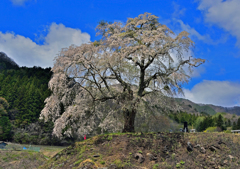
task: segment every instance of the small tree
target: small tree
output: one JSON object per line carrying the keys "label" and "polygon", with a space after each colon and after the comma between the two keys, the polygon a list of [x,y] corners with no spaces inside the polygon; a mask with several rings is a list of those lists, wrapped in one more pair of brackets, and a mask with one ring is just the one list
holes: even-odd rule
{"label": "small tree", "polygon": [[[154,105],[158,104],[161,108],[167,105],[166,96],[172,96],[177,93],[183,93],[181,85],[188,82],[190,76],[184,71],[183,67],[188,66],[190,73],[193,67],[197,67],[206,61],[202,59],[185,58],[194,42],[187,36],[189,35],[185,30],[176,36],[168,27],[159,23],[156,16],[149,13],[144,13],[135,18],[129,18],[124,26],[120,22],[109,23],[102,21],[97,27],[98,35],[102,35],[102,40],[93,42],[77,47],[73,45],[66,49],[62,49],[61,53],[57,57],[52,69],[53,76],[49,83],[50,90],[58,89],[60,95],[65,92],[66,85],[61,85],[71,78],[77,79],[82,91],[82,103],[91,114],[96,114],[96,106],[103,102],[108,102],[112,104],[107,111],[111,112],[113,105],[118,105],[119,112],[123,117],[123,127],[122,132],[134,132],[134,123],[136,114],[144,109],[145,113],[148,110],[153,111]],[[52,106],[46,106],[41,114],[41,118],[49,119],[50,116],[55,123],[55,128],[70,128],[69,121],[73,121],[74,114],[70,117],[70,112],[64,112],[62,116],[60,113],[51,111]],[[83,109],[77,111],[84,111],[84,107]],[[58,108],[54,110],[60,111]],[[67,133],[71,133],[71,129]],[[61,120],[56,119],[61,118]]]}
{"label": "small tree", "polygon": [[237,130],[237,126],[235,120],[233,123],[232,130]]}
{"label": "small tree", "polygon": [[219,116],[218,115],[216,123],[217,127],[218,127],[223,130],[224,128],[224,124],[223,117],[220,113]]}
{"label": "small tree", "polygon": [[231,127],[231,121],[232,120],[228,119],[228,127]]}
{"label": "small tree", "polygon": [[237,121],[236,127],[239,131],[240,129],[240,116]]}

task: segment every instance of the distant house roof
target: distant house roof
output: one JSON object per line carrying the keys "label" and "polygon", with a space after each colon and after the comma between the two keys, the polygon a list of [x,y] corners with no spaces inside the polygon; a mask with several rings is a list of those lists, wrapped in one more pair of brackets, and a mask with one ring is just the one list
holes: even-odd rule
{"label": "distant house roof", "polygon": [[8,145],[8,144],[4,142],[0,142],[0,145],[4,145],[4,146]]}
{"label": "distant house roof", "polygon": [[2,142],[0,144],[0,149],[4,149],[7,144],[8,143]]}

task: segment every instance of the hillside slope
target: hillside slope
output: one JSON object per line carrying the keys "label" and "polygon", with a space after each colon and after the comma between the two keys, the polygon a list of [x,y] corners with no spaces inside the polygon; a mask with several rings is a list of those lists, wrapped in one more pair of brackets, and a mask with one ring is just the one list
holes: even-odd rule
{"label": "hillside slope", "polygon": [[101,135],[76,143],[61,151],[39,168],[49,169],[53,168],[58,169],[96,169],[99,167],[106,167],[109,169],[121,169],[119,168],[128,169],[158,169],[170,168],[174,169],[181,168],[193,169],[208,168],[229,168],[233,169],[240,168],[239,164],[240,162],[240,146],[239,144],[240,140],[239,136],[233,136],[232,134],[214,133],[189,133],[185,134],[181,133],[127,133],[125,134],[117,134]]}
{"label": "hillside slope", "polygon": [[185,111],[189,113],[205,112],[210,115],[213,115],[217,113],[218,112],[224,112],[226,113],[240,115],[240,108],[239,106],[229,107],[218,106],[210,104],[207,104],[195,103],[187,99],[181,98],[175,98],[175,99],[180,105],[183,109],[183,111]]}

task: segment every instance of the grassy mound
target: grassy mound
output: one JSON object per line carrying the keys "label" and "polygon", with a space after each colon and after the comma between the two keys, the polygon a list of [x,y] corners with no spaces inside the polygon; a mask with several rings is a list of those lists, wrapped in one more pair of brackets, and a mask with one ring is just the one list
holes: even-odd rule
{"label": "grassy mound", "polygon": [[152,169],[163,168],[194,168],[192,169],[201,168],[240,168],[239,164],[240,162],[240,136],[226,133],[188,133],[186,134],[180,133],[127,133],[123,134],[119,133],[115,133],[116,134],[101,135],[90,138],[81,142],[77,142],[57,154],[43,165],[39,168],[49,169],[47,168],[75,169],[92,168],[90,169],[105,167],[109,169],[127,168],[131,169],[138,168]]}

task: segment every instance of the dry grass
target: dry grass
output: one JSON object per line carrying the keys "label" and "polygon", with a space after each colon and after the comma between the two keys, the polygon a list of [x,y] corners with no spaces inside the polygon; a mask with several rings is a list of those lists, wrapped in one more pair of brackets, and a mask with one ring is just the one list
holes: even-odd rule
{"label": "dry grass", "polygon": [[[183,135],[179,133],[144,133],[143,135],[135,133],[119,134],[119,133],[98,136],[81,142],[78,142],[57,154],[50,160],[39,168],[59,168],[63,169],[67,168],[72,169],[105,167],[118,169],[122,168],[126,169],[143,168],[151,169],[166,168],[176,169],[183,168],[188,169],[207,168],[232,168],[234,169],[239,168],[240,158],[240,136],[226,133],[187,133]],[[191,153],[187,149],[187,142],[191,142],[194,147],[199,144],[206,149],[206,154],[201,153],[196,147]],[[141,153],[145,158],[144,162],[140,163],[138,161],[134,156],[135,153]],[[157,157],[157,161],[153,161],[148,158],[147,153],[150,153]],[[208,149],[212,146],[220,148],[215,151]],[[234,157],[231,162],[229,155]],[[94,157],[94,155],[99,155],[98,157]],[[164,151],[166,147],[168,151]],[[218,143],[221,139],[221,144]]]}
{"label": "dry grass", "polygon": [[[236,134],[222,133],[142,133],[128,133],[124,134],[120,133],[115,133],[111,134],[108,134],[96,136],[80,142],[78,142],[62,150],[62,147],[41,146],[41,153],[31,154],[30,156],[26,154],[20,154],[16,158],[16,153],[13,154],[4,152],[5,156],[0,156],[0,166],[5,163],[4,169],[10,166],[14,169],[14,166],[23,166],[29,168],[37,167],[32,165],[31,161],[35,161],[39,168],[46,169],[50,168],[61,169],[78,169],[82,168],[91,169],[96,169],[99,167],[105,167],[118,169],[122,168],[127,169],[137,169],[141,168],[152,169],[163,169],[167,168],[176,169],[193,169],[208,168],[235,169],[240,168],[240,135]],[[198,144],[206,150],[206,153],[202,153],[195,147],[190,153],[187,149],[187,142],[191,143],[193,147]],[[140,163],[133,155],[140,152],[145,158],[144,162]],[[158,160],[152,161],[147,155],[148,152],[155,156]],[[45,154],[49,157],[53,157],[49,160],[46,160],[46,157],[42,154]],[[212,146],[216,147],[216,150],[211,150]],[[98,157],[94,157],[94,155],[98,155]]]}
{"label": "dry grass", "polygon": [[[0,169],[32,169],[37,168],[41,165],[43,165],[49,159],[55,155],[66,147],[54,146],[31,145],[33,147],[40,147],[40,152],[29,151],[27,150],[22,150],[22,148],[23,147],[27,147],[30,145],[23,144],[17,144],[11,143],[9,142],[7,146],[10,149],[4,150],[0,150]],[[21,151],[15,151],[14,148],[18,150],[21,150]]]}

